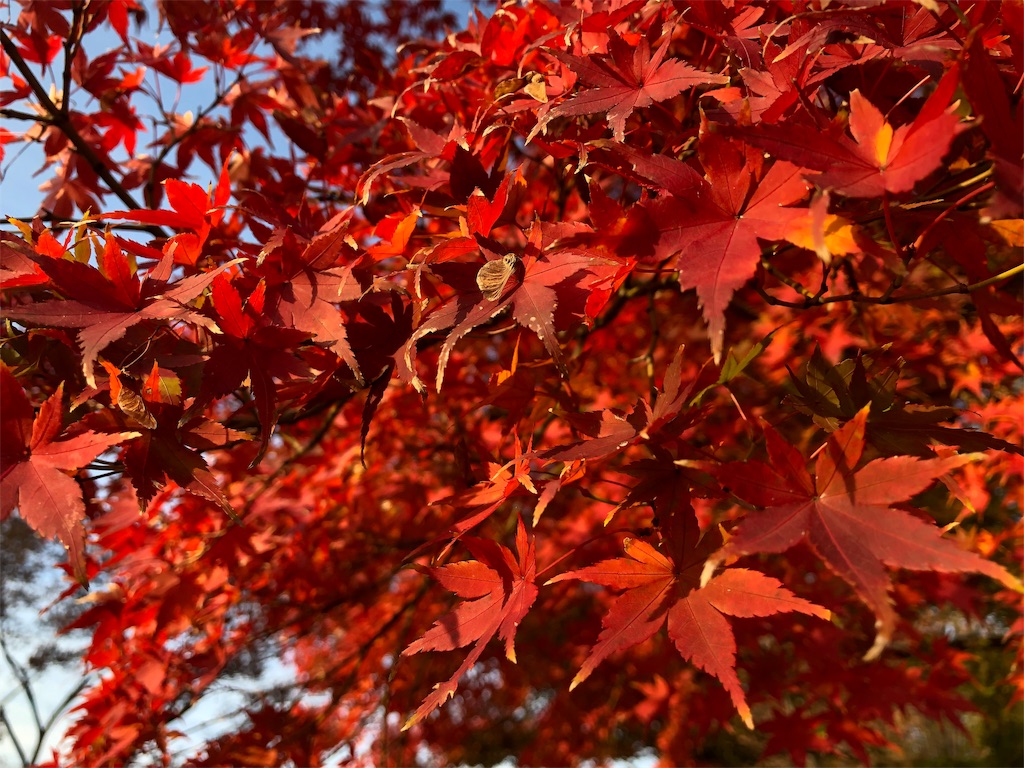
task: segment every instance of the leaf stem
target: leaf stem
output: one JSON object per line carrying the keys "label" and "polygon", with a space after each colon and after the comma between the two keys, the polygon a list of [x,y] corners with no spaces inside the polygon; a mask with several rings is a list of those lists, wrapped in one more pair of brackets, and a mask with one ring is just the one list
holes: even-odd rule
{"label": "leaf stem", "polygon": [[905,249],[897,237],[891,211],[889,192],[883,191],[882,203],[886,227],[891,241],[897,254],[905,266],[908,262],[909,258]]}

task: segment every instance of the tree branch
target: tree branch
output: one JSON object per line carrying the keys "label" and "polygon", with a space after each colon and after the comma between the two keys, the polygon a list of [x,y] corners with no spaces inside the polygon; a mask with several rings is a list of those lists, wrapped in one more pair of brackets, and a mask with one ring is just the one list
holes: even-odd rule
{"label": "tree branch", "polygon": [[805,309],[826,304],[844,302],[885,305],[910,302],[956,294],[968,294],[994,284],[1002,282],[1024,272],[1024,263],[981,281],[971,284],[958,284],[948,288],[896,296],[884,295],[875,297],[852,293],[829,297],[812,297],[802,302],[794,302],[776,298],[767,293],[761,286],[756,286],[756,290],[769,304],[797,309]]}
{"label": "tree branch", "polygon": [[[0,46],[25,78],[37,99],[49,116],[51,124],[59,129],[115,195],[129,208],[136,209],[142,208],[113,175],[105,163],[78,132],[65,109],[56,106],[23,58],[11,39],[0,28]],[[148,228],[157,237],[167,237],[166,233],[159,227]],[[66,93],[63,100],[65,107],[68,101]]]}
{"label": "tree branch", "polygon": [[36,764],[45,739],[45,735],[52,729],[58,720],[75,698],[77,697],[90,681],[91,675],[90,673],[71,689],[61,702],[53,711],[51,715],[42,725],[42,730],[35,749],[31,757],[31,764]]}
{"label": "tree branch", "polygon": [[3,633],[0,631],[0,649],[8,665],[12,671],[27,699],[39,734],[37,744],[31,760],[27,760],[24,754],[23,749],[13,731],[2,708],[0,710],[3,715],[3,721],[13,740],[22,759],[23,765],[28,766],[34,762],[45,732],[42,720],[31,684],[30,677],[21,665],[13,658]]}
{"label": "tree branch", "polygon": [[11,738],[12,741],[21,761],[22,765],[26,768],[32,764],[26,755],[20,742],[13,730],[7,716],[5,708],[0,705],[0,722],[2,722]]}

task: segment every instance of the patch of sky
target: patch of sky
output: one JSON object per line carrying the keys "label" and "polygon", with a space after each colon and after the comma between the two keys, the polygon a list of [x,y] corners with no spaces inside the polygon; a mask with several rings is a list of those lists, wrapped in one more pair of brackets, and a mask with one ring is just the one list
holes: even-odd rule
{"label": "patch of sky", "polygon": [[[136,158],[160,154],[164,148],[155,143],[162,128],[154,116],[181,113],[194,120],[199,116],[230,121],[230,110],[222,101],[235,80],[258,79],[266,64],[259,62],[243,66],[234,72],[211,70],[197,82],[184,84],[169,91],[170,79],[163,77],[147,77],[141,92],[131,101],[146,128],[137,137]],[[31,221],[46,199],[47,193],[35,179],[49,181],[55,169],[53,165],[47,166],[43,144],[27,137],[24,143],[7,144],[7,154],[0,166],[0,228],[11,229],[7,216]],[[267,121],[267,138],[249,124],[244,125],[241,140],[248,152],[262,150],[270,153],[290,147],[290,140],[272,119]],[[147,5],[147,13],[143,20],[129,29],[129,37],[151,46],[165,46],[173,42],[171,32],[162,24],[154,8]],[[299,40],[298,51],[303,55],[330,61],[336,59],[339,48],[345,43],[329,35],[311,35]],[[83,49],[88,60],[124,45],[111,27],[102,27],[84,36]],[[486,14],[493,11],[495,3],[471,0],[445,0],[443,7],[463,26],[477,7]],[[64,54],[62,49],[46,69],[40,83],[56,97],[63,80]],[[207,187],[216,184],[220,170],[196,161],[183,179]],[[71,88],[70,108],[81,112],[96,111],[95,98],[78,88]],[[0,114],[0,127],[22,137],[31,123]],[[385,21],[384,0],[372,0],[364,5],[366,16],[375,23]],[[115,164],[132,160],[122,143],[109,153]],[[20,8],[16,4],[8,4],[2,21],[14,25]],[[257,41],[252,50],[256,56],[274,57],[268,44]],[[124,208],[112,194],[103,201],[108,210]],[[192,65],[197,68],[206,65],[202,57],[194,57]],[[28,113],[27,104],[11,105],[19,112]],[[126,75],[129,69],[121,66],[115,74]],[[137,189],[130,192],[141,205]]]}

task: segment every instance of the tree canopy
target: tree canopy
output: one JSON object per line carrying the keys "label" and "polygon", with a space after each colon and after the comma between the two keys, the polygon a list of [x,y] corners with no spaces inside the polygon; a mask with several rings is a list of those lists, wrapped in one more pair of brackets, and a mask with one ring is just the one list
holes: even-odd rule
{"label": "tree canopy", "polygon": [[[58,605],[82,605],[67,628],[87,633],[82,663],[97,674],[76,702],[59,764],[319,765],[326,762],[571,764],[651,755],[668,764],[893,760],[916,717],[961,727],[978,706],[1012,722],[1021,713],[1022,284],[1024,6],[1019,2],[533,0],[468,11],[431,3],[23,1],[1,26],[0,150],[10,163],[21,141],[41,147],[44,201],[38,211],[18,210],[20,178],[3,178],[0,509],[68,550]],[[230,689],[242,698],[231,724],[182,754],[179,727],[190,710]],[[974,748],[995,761],[1020,753],[989,740]],[[286,682],[259,684],[269,664],[287,669]]]}

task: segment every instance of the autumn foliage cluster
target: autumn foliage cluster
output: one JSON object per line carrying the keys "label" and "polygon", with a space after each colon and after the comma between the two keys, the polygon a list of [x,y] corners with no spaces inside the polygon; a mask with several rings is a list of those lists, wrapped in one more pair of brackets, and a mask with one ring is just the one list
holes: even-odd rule
{"label": "autumn foliage cluster", "polygon": [[[1020,2],[668,2],[609,0],[512,2],[453,18],[443,6],[414,3],[23,1],[2,25],[2,150],[31,141],[44,149],[42,210],[18,211],[20,178],[4,178],[1,510],[67,547],[62,601],[85,600],[73,627],[91,633],[83,664],[100,673],[75,705],[61,762],[82,766],[171,760],[187,711],[270,662],[290,669],[288,683],[250,691],[234,726],[174,760],[196,765],[316,765],[323,761],[564,764],[653,753],[667,763],[891,757],[913,712],[960,728],[979,691],[1011,708],[1020,702],[1021,412],[1023,10]],[[163,43],[137,33],[140,23],[160,27]]]}

